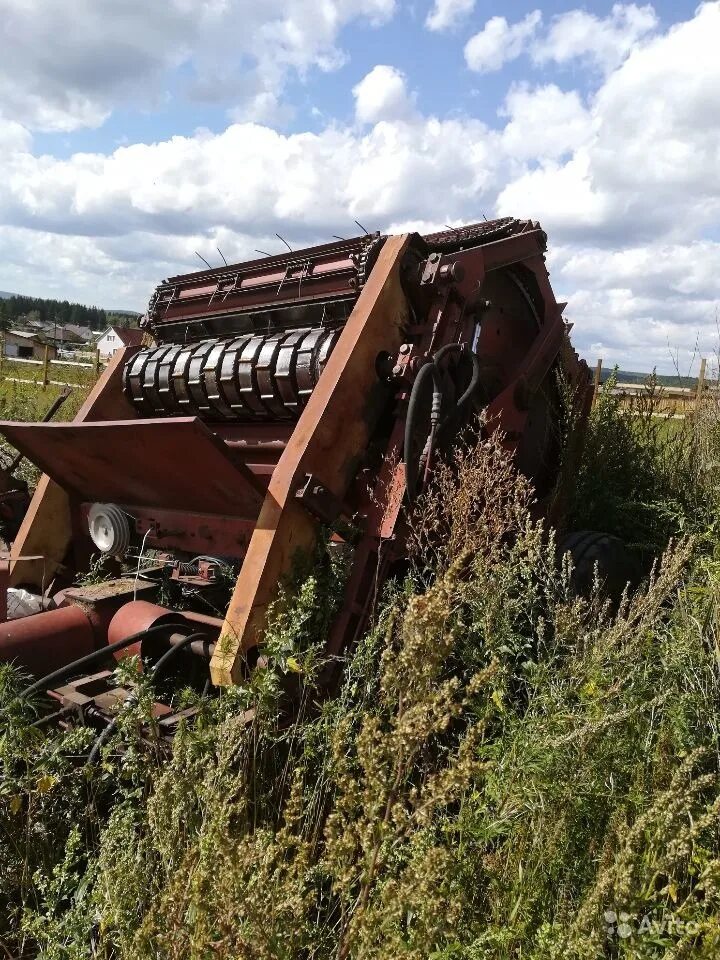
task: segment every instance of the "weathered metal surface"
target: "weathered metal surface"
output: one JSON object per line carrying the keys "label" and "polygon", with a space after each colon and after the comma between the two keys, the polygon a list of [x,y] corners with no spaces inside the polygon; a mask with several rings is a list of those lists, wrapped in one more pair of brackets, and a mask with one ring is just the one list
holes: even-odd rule
{"label": "weathered metal surface", "polygon": [[[120,503],[120,507],[132,519],[137,537],[147,548],[176,549],[196,555],[206,554],[236,558],[243,558],[255,526],[255,519],[244,519],[226,514],[199,513]],[[81,515],[86,526],[90,503],[82,503]]]}
{"label": "weathered metal surface", "polygon": [[[407,533],[406,458],[418,458],[415,476],[420,487],[432,473],[435,458],[452,447],[458,431],[480,408],[486,411],[489,429],[502,429],[520,467],[540,486],[554,477],[555,372],[559,366],[582,393],[586,369],[565,347],[566,329],[543,263],[547,238],[538,223],[505,218],[425,236],[370,237],[174,278],[158,287],[147,321],[159,344],[126,364],[123,413],[98,414],[121,388],[117,370],[96,397],[98,404],[84,419],[125,420],[42,431],[38,426],[1,425],[65,486],[70,498],[46,479],[40,503],[47,518],[55,495],[58,515],[51,537],[39,537],[33,550],[60,563],[71,540],[77,567],[82,570],[87,500],[114,501],[133,517],[136,542],[191,554],[233,557],[243,562],[211,662],[214,682],[227,685],[242,676],[245,652],[262,640],[267,611],[298,550],[311,550],[322,524],[352,513],[358,531],[344,604],[331,633],[327,652],[338,655],[365,630],[379,587],[395,559],[404,556]],[[117,613],[112,635],[124,635],[166,618],[171,629],[176,615],[161,608],[129,604]],[[430,393],[420,398],[418,374]]]}
{"label": "weathered metal surface", "polygon": [[249,470],[232,458],[222,442],[197,418],[58,424],[35,424],[0,422],[0,432],[18,449],[24,452],[61,486],[85,501],[115,502],[254,518],[258,513],[262,497]]}
{"label": "weathered metal surface", "polygon": [[185,346],[167,345],[140,351],[126,367],[123,386],[126,396],[142,416],[174,416],[193,415],[209,421],[277,421],[297,418],[315,387],[340,333],[339,329],[301,328],[295,330],[245,336],[223,341],[201,341]]}
{"label": "weathered metal surface", "polygon": [[91,652],[95,648],[96,640],[94,630],[86,614],[78,606],[68,606],[36,614],[0,624],[0,662],[13,662],[36,675],[41,676]]}
{"label": "weathered metal surface", "polygon": [[312,549],[319,525],[294,497],[303,476],[313,474],[336,498],[343,499],[366,449],[386,395],[376,373],[376,358],[383,351],[394,353],[400,348],[409,313],[400,278],[400,263],[409,243],[409,236],[389,237],[315,389],[275,470],[226,615],[221,639],[213,657],[211,669],[215,683],[228,684],[240,676],[243,652],[259,641],[265,624],[267,607],[276,594],[280,579],[290,570],[296,549]]}
{"label": "weathered metal surface", "polygon": [[209,617],[191,619],[184,614],[144,600],[130,601],[122,606],[113,617],[108,628],[108,645],[156,627],[167,628],[167,632],[163,629],[149,637],[122,649],[115,654],[118,659],[134,655],[146,656],[162,650],[164,646],[171,642],[172,635],[179,631],[187,635],[191,633],[199,633],[205,635],[208,642],[213,642],[218,638],[219,631],[216,619]]}
{"label": "weathered metal surface", "polygon": [[[11,585],[29,584],[42,592],[62,566],[72,542],[72,518],[68,494],[45,474],[39,482],[11,550]],[[134,411],[123,396],[121,386],[124,365],[138,348],[130,347],[116,352],[74,419],[75,424],[98,420],[134,417]],[[40,557],[43,559],[20,559],[26,557]]]}
{"label": "weathered metal surface", "polygon": [[510,217],[506,217],[447,229],[443,231],[427,234],[423,238],[429,249],[449,252],[463,248],[474,247],[508,239],[514,236],[538,230],[542,233],[545,244],[546,236],[538,223],[530,220],[520,220]]}
{"label": "weathered metal surface", "polygon": [[[315,302],[327,319],[339,319],[347,316],[365,281],[374,259],[384,240],[376,234],[259,260],[171,278],[157,288],[150,302],[146,321],[158,341],[185,342],[215,335],[227,336],[254,332],[256,328],[250,311],[288,309],[300,300],[305,306]],[[298,326],[291,314],[283,314],[285,321],[278,326]]]}

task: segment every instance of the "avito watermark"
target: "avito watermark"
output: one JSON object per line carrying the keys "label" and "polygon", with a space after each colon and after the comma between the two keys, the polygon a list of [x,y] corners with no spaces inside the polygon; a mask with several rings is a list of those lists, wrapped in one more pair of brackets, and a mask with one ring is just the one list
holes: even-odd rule
{"label": "avito watermark", "polygon": [[667,935],[679,937],[696,936],[701,930],[700,922],[692,920],[684,920],[675,916],[672,912],[668,912],[644,914],[641,918],[634,917],[625,911],[609,909],[604,912],[603,916],[606,926],[606,933],[609,938],[627,939],[647,935]]}

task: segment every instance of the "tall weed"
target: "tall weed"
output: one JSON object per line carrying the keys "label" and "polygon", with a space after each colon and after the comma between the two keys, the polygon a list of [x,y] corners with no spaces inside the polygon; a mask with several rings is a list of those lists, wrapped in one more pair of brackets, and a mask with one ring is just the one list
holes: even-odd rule
{"label": "tall weed", "polygon": [[[459,450],[455,461],[440,468],[414,522],[412,564],[406,580],[389,586],[378,622],[348,658],[339,696],[326,701],[317,685],[327,621],[323,604],[340,590],[334,572],[305,577],[294,599],[288,594],[273,615],[262,663],[245,682],[204,707],[195,725],[180,729],[166,764],[125,724],[96,773],[73,761],[82,751],[82,732],[67,736],[31,726],[36,711],[16,700],[19,678],[6,668],[0,688],[0,855],[11,868],[0,875],[5,952],[53,958],[355,958],[441,959],[717,956],[719,931],[718,741],[720,564],[692,538],[666,542],[683,525],[676,519],[662,527],[654,508],[636,525],[637,543],[663,546],[648,582],[612,610],[600,594],[573,596],[568,561],[558,557],[553,535],[532,517],[532,495],[496,438]],[[637,481],[619,478],[605,516],[619,520],[623,496],[658,506],[671,476],[651,477],[656,447]],[[588,463],[603,463],[611,414],[599,409],[587,448]],[[599,489],[585,515],[601,518]],[[687,527],[702,532],[698,517],[688,514]],[[622,442],[636,444],[634,424]],[[595,482],[589,464],[581,483]],[[287,710],[289,691],[300,709]]]}

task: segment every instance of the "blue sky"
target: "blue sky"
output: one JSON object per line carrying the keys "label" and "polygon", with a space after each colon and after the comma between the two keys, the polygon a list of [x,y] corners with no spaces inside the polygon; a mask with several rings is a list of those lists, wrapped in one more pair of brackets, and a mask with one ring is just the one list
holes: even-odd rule
{"label": "blue sky", "polygon": [[717,182],[720,147],[720,3],[586,4],[509,2],[501,6],[477,0],[172,0],[157,5],[138,0],[0,0],[0,289],[141,309],[163,276],[197,266],[196,249],[211,259],[217,245],[235,259],[272,244],[275,231],[310,244],[347,231],[354,218],[380,230],[425,229],[506,213],[540,219],[549,234],[553,283],[575,325],[575,339],[585,356],[640,369],[689,369],[697,343],[705,355],[716,350],[720,279],[720,193]]}
{"label": "blue sky", "polygon": [[[293,113],[281,126],[289,132],[321,129],[329,121],[352,122],[354,108],[352,89],[377,63],[390,64],[405,72],[410,87],[418,92],[424,113],[443,115],[458,111],[494,124],[508,88],[514,82],[555,83],[564,90],[576,89],[588,97],[597,88],[598,74],[574,63],[561,67],[549,62],[538,69],[525,54],[496,72],[478,77],[469,72],[462,55],[463,44],[492,16],[500,15],[515,23],[538,8],[546,19],[577,9],[572,2],[525,3],[512,0],[503,4],[476,3],[474,11],[452,28],[441,32],[428,31],[424,25],[432,0],[415,0],[398,5],[398,13],[380,29],[362,20],[341,32],[338,40],[348,60],[330,75],[315,69],[289,85],[284,100]],[[193,71],[184,66],[167,74],[163,102],[123,103],[98,127],[36,136],[36,150],[64,158],[78,151],[108,151],[128,142],[150,143],[177,135],[190,136],[201,126],[219,134],[228,125],[227,103],[197,100],[187,88]],[[663,1],[651,4],[662,27],[692,16],[697,3]],[[611,10],[614,3],[590,3],[579,7],[604,18]]]}

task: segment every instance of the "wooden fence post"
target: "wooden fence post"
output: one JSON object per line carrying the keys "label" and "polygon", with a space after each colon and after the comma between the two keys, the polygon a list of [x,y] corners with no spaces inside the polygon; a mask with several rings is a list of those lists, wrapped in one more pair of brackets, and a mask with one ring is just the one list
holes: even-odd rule
{"label": "wooden fence post", "polygon": [[49,347],[47,344],[44,347],[43,373],[42,376],[42,386],[44,390],[47,387],[48,383]]}
{"label": "wooden fence post", "polygon": [[95,357],[95,373],[96,379],[99,378],[101,367],[100,352],[98,347],[95,352],[96,356]]}
{"label": "wooden fence post", "polygon": [[602,368],[603,360],[598,358],[594,375],[593,398],[593,406],[595,403],[600,389]]}
{"label": "wooden fence post", "polygon": [[706,372],[706,358],[702,358],[701,361],[697,385],[696,398],[696,404],[699,403],[702,397]]}

